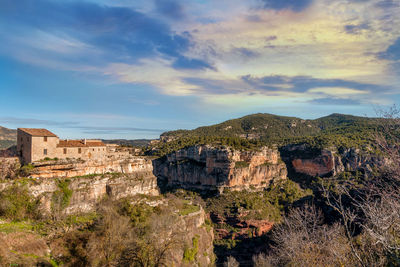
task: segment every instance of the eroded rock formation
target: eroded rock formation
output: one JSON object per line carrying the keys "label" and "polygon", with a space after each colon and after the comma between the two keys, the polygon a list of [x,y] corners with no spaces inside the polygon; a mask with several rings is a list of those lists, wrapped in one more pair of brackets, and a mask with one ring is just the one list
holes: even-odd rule
{"label": "eroded rock formation", "polygon": [[20,167],[20,163],[18,158],[16,157],[0,157],[0,180],[2,179],[15,177]]}
{"label": "eroded rock formation", "polygon": [[[67,163],[63,164],[59,163],[54,164],[46,163],[40,164],[34,168],[32,176],[28,181],[28,191],[35,197],[39,197],[44,214],[52,212],[52,206],[54,203],[54,194],[63,190],[60,185],[62,181],[72,193],[68,200],[68,205],[63,209],[63,213],[70,214],[81,212],[88,212],[94,210],[97,203],[103,198],[108,196],[114,199],[119,199],[134,196],[138,194],[154,195],[158,194],[157,180],[152,171],[152,164],[151,160],[144,158],[137,158],[121,162],[112,162],[105,165],[94,165],[100,163]],[[0,192],[15,183],[11,180],[0,183]],[[82,176],[70,177],[74,175],[84,175]],[[91,175],[97,173],[103,173],[105,174]]]}
{"label": "eroded rock formation", "polygon": [[[201,207],[199,211],[181,217],[177,224],[170,227],[179,227],[180,230],[184,232],[183,239],[184,246],[178,246],[170,252],[168,266],[212,266],[212,264],[215,259],[213,242],[214,240],[214,234],[212,229],[205,227],[205,223],[206,213]],[[185,249],[192,249],[195,251],[194,260],[189,261],[183,257]]]}
{"label": "eroded rock formation", "polygon": [[282,148],[282,158],[294,172],[315,177],[316,176],[324,177],[337,175],[345,171],[360,171],[367,175],[371,174],[375,169],[383,167],[388,161],[382,156],[358,149],[352,148],[342,148],[338,149],[333,147],[329,149],[324,149],[320,150],[312,149],[304,145],[290,145]]}
{"label": "eroded rock formation", "polygon": [[143,157],[129,156],[124,158],[110,158],[98,160],[88,160],[86,161],[77,159],[65,160],[35,162],[33,165],[34,169],[31,171],[30,178],[63,178],[88,175],[93,174],[116,173],[121,173],[128,174],[142,172],[152,173],[152,162],[149,158]]}
{"label": "eroded rock formation", "polygon": [[286,178],[287,174],[286,166],[280,159],[278,150],[265,147],[257,151],[239,151],[228,148],[217,148],[210,146],[205,145],[201,146],[194,146],[182,149],[172,153],[164,157],[153,161],[154,173],[160,180],[165,182],[170,186],[180,186],[185,188],[216,189],[220,190],[224,188],[229,188],[238,190],[248,188],[262,188],[267,186],[273,181]]}

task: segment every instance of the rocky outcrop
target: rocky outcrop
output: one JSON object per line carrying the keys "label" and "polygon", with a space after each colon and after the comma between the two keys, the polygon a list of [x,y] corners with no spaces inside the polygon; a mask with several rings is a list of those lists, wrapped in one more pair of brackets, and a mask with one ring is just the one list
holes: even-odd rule
{"label": "rocky outcrop", "polygon": [[127,156],[123,158],[109,158],[98,160],[88,160],[86,161],[77,159],[63,160],[55,160],[36,162],[32,165],[35,167],[31,170],[30,178],[64,178],[94,174],[115,173],[121,173],[128,174],[140,172],[152,172],[152,163],[151,159],[144,157]]}
{"label": "rocky outcrop", "polygon": [[[54,210],[55,196],[58,194],[65,194],[72,193],[67,197],[67,202],[60,212],[64,214],[70,214],[93,211],[100,200],[107,196],[115,200],[140,194],[151,195],[158,195],[157,179],[149,169],[145,166],[140,167],[136,166],[139,170],[130,173],[122,174],[113,173],[100,175],[90,175],[78,177],[52,179],[42,178],[28,179],[28,191],[35,197],[40,198],[41,208],[44,214],[51,214]],[[1,191],[15,184],[13,180],[0,183],[0,191]]]}
{"label": "rocky outcrop", "polygon": [[373,172],[375,169],[380,168],[386,164],[387,160],[382,156],[358,149],[352,148],[332,148],[319,150],[310,148],[305,145],[288,145],[282,149],[282,158],[294,172],[314,177],[317,176],[323,177],[330,176],[334,176],[345,171],[360,171],[367,175]]}
{"label": "rocky outcrop", "polygon": [[[158,190],[156,177],[149,173],[131,173],[133,174],[119,175],[114,175],[110,174],[95,176],[82,177],[72,178],[69,183],[68,187],[72,192],[68,205],[63,211],[66,214],[70,214],[93,211],[100,200],[107,196],[111,197],[111,199],[117,200],[126,197],[134,196],[139,194],[154,195],[158,195]],[[29,190],[35,197],[39,197],[44,211],[47,212],[51,212],[54,199],[53,197],[54,193],[60,191],[59,181],[55,179],[41,179],[39,183],[35,185],[35,184],[29,186]]]}
{"label": "rocky outcrop", "polygon": [[[167,266],[212,266],[215,259],[213,242],[214,240],[214,235],[212,227],[205,227],[205,223],[206,213],[200,206],[200,210],[184,216],[181,216],[180,221],[172,227],[179,227],[184,234],[183,237],[183,246],[179,246],[175,249],[171,251],[170,260],[167,264]],[[184,257],[185,251],[189,249],[194,252],[194,256],[192,260],[188,259]]]}
{"label": "rocky outcrop", "polygon": [[0,157],[0,180],[4,179],[9,178],[15,177],[20,167],[20,163],[18,158],[16,157]]}
{"label": "rocky outcrop", "polygon": [[218,148],[206,145],[194,146],[179,150],[161,158],[153,161],[154,173],[158,178],[169,186],[178,186],[186,188],[211,189],[216,189],[221,190],[225,188],[240,190],[240,189],[263,188],[267,186],[273,181],[286,178],[287,172],[285,164],[280,159],[278,150],[270,148],[264,147],[258,151],[239,151],[224,147]]}

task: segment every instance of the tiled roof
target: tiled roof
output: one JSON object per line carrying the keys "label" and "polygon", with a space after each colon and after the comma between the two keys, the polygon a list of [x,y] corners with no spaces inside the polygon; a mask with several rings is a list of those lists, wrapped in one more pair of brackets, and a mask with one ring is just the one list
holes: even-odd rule
{"label": "tiled roof", "polygon": [[103,142],[99,141],[86,141],[86,145],[84,140],[60,140],[59,145],[58,143],[57,147],[97,147],[106,146]]}
{"label": "tiled roof", "polygon": [[20,130],[30,135],[35,136],[39,136],[54,137],[58,137],[55,134],[46,129],[30,128],[17,128]]}

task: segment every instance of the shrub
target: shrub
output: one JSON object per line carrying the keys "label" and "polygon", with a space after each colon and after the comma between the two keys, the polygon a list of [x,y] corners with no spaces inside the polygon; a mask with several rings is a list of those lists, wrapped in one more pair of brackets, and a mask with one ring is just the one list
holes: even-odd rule
{"label": "shrub", "polygon": [[235,168],[245,168],[249,167],[249,163],[244,161],[238,161],[236,162],[235,163]]}
{"label": "shrub", "polygon": [[0,215],[12,220],[34,219],[39,217],[38,209],[39,207],[39,200],[30,195],[26,186],[14,185],[3,191],[0,194]]}
{"label": "shrub", "polygon": [[196,205],[193,205],[189,203],[185,203],[184,202],[183,207],[179,212],[180,215],[185,216],[192,213],[196,212],[200,210],[200,207]]}
{"label": "shrub", "polygon": [[20,176],[24,176],[25,177],[30,175],[33,171],[35,167],[30,163],[26,165],[25,165],[20,168],[19,173]]}
{"label": "shrub", "polygon": [[62,210],[63,210],[69,205],[71,197],[73,192],[69,187],[70,182],[69,178],[64,180],[58,180],[57,187],[58,185],[59,190],[53,192],[52,199],[51,208],[53,212],[53,216],[56,220],[61,214]]}
{"label": "shrub", "polygon": [[198,252],[199,246],[199,237],[197,234],[192,240],[192,248],[186,247],[185,247],[184,251],[183,260],[187,262],[194,262],[196,258]]}

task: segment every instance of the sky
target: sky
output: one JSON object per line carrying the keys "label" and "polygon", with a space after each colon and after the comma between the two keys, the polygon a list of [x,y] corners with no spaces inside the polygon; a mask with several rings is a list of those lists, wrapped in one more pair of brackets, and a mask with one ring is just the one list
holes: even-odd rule
{"label": "sky", "polygon": [[334,113],[341,113],[373,117],[376,109],[382,109],[398,103],[400,96],[400,0],[126,0],[0,0],[0,125],[9,128],[26,127],[50,129],[63,138],[156,138],[164,131],[178,129],[191,129],[258,112],[312,119]]}

